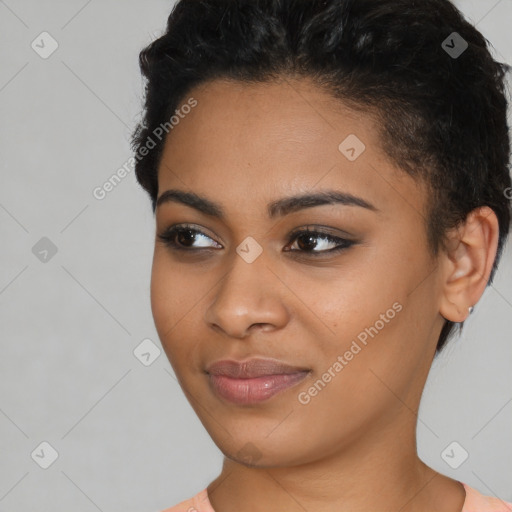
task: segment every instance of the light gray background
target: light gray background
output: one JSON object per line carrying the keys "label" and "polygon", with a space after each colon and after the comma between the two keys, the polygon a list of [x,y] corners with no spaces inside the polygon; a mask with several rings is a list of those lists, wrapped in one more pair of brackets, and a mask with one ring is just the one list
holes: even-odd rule
{"label": "light gray background", "polygon": [[[0,369],[0,512],[40,511],[159,511],[197,493],[219,473],[222,457],[184,398],[164,353],[147,367],[133,354],[139,343],[148,338],[161,348],[151,315],[149,293],[154,226],[149,199],[136,183],[133,171],[101,201],[94,198],[92,191],[106,181],[130,158],[129,137],[142,107],[142,83],[138,67],[138,52],[163,31],[173,1],[109,0],[0,0],[0,237],[0,314],[1,336]],[[510,332],[512,309],[512,255],[509,243],[494,285],[486,291],[459,340],[455,338],[431,371],[419,416],[418,447],[422,460],[439,471],[469,484],[484,492],[512,501],[512,347]],[[512,0],[475,0],[456,3],[494,45],[496,58],[512,63]],[[457,469],[451,469],[440,454],[454,439],[469,452],[469,458]],[[60,46],[48,59],[42,59],[30,45],[44,30],[50,33]],[[31,250],[45,236],[57,247],[57,253],[43,264]],[[42,442],[50,443],[59,456],[47,470],[35,463],[50,455]]]}

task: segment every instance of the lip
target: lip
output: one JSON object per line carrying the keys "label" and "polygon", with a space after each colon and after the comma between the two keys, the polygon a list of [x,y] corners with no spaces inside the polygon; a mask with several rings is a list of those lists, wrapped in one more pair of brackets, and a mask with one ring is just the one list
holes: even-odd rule
{"label": "lip", "polygon": [[247,405],[264,401],[281,392],[299,383],[309,374],[310,369],[289,365],[275,359],[253,358],[245,361],[227,360],[221,360],[209,365],[206,371],[208,375],[210,387],[220,397],[238,405]]}
{"label": "lip", "polygon": [[267,358],[253,358],[245,360],[239,361],[231,359],[220,360],[213,363],[207,367],[206,372],[213,375],[220,375],[238,379],[247,379],[265,376],[290,374],[305,371],[310,371],[310,369],[302,367],[289,365],[279,360]]}

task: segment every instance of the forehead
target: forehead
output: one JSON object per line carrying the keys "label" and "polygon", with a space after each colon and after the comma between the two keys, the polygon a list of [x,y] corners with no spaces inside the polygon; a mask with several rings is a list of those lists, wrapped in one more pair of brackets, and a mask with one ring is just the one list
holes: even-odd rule
{"label": "forehead", "polygon": [[283,79],[278,82],[254,83],[242,83],[223,79],[204,83],[189,92],[182,104],[192,97],[198,103],[172,130],[167,137],[159,170],[159,192],[172,188],[186,188],[210,196],[215,190],[215,197],[219,202],[234,203],[239,198],[237,208],[243,207],[250,198],[267,201],[270,197],[334,187],[347,192],[365,196],[379,208],[385,208],[386,203],[400,204],[407,197],[413,196],[418,208],[423,204],[423,191],[414,181],[392,163],[383,151],[379,138],[377,121],[371,115],[351,109],[307,79]]}

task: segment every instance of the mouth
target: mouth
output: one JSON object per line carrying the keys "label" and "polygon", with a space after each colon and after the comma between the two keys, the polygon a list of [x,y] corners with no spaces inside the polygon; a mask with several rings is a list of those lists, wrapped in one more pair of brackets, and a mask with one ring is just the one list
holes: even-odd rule
{"label": "mouth", "polygon": [[215,362],[209,366],[206,371],[211,389],[220,397],[236,405],[248,405],[265,401],[279,393],[296,385],[310,373],[309,369],[288,365],[280,361],[270,359],[254,358],[244,361],[224,360]]}

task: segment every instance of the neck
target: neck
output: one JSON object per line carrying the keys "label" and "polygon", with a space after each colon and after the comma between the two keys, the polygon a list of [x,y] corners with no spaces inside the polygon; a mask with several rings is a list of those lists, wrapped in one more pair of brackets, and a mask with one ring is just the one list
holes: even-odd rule
{"label": "neck", "polygon": [[261,512],[286,511],[347,512],[387,512],[392,509],[401,512],[461,512],[466,494],[461,484],[438,473],[424,464],[416,455],[415,416],[407,409],[403,414],[411,417],[399,434],[395,427],[381,428],[372,435],[367,432],[349,445],[338,451],[312,461],[289,467],[248,467],[226,457],[220,476],[207,487],[211,503],[216,512],[246,511]]}

